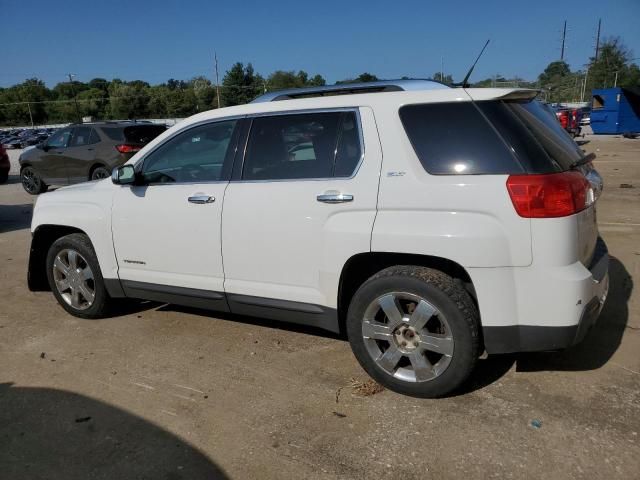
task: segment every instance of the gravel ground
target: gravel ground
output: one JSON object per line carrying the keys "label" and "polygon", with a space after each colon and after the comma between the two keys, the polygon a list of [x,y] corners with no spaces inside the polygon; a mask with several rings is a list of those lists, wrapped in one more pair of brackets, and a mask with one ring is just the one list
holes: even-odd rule
{"label": "gravel ground", "polygon": [[[599,204],[600,229],[612,253],[611,291],[600,321],[582,344],[564,352],[490,357],[483,360],[465,391],[440,400],[417,400],[386,391],[362,398],[350,385],[351,378],[366,380],[344,340],[323,332],[264,320],[213,314],[177,307],[148,303],[131,305],[117,317],[92,322],[68,316],[49,293],[29,293],[25,277],[30,238],[29,225],[34,199],[23,191],[16,175],[0,188],[0,456],[3,479],[165,478],[170,479],[219,478],[368,478],[638,478],[640,470],[640,295],[634,285],[640,277],[640,140],[588,137],[584,149],[598,153],[596,165],[605,178],[606,190]],[[9,152],[15,163],[19,152]]]}

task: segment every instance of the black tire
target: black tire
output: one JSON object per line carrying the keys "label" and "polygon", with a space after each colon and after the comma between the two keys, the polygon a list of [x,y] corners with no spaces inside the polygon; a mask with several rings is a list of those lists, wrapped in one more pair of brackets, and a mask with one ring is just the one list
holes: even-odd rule
{"label": "black tire", "polygon": [[9,174],[7,173],[9,172],[4,172],[0,173],[0,184],[3,184],[7,182]]}
{"label": "black tire", "polygon": [[44,183],[44,182],[36,171],[30,166],[26,166],[22,168],[20,173],[21,183],[23,187],[26,192],[32,195],[37,195],[46,192],[48,188],[48,185]]}
{"label": "black tire", "polygon": [[[479,324],[479,317],[476,306],[461,282],[437,270],[418,266],[395,266],[383,270],[371,277],[358,289],[351,301],[347,317],[347,333],[352,350],[359,363],[372,378],[385,387],[398,393],[421,398],[431,398],[444,396],[462,385],[474,369],[480,353]],[[453,337],[452,354],[447,356],[448,363],[441,373],[429,380],[422,381],[400,379],[385,370],[372,356],[369,350],[372,340],[363,338],[363,328],[365,313],[376,300],[386,295],[396,295],[400,292],[420,297],[437,309],[434,320],[437,324],[440,313],[445,318],[449,335]],[[412,362],[408,362],[409,357],[400,360],[410,364],[406,367],[412,369]],[[379,345],[387,345],[391,348],[391,342],[382,341]],[[391,340],[402,337],[390,336]],[[426,357],[428,352],[419,352]]]}
{"label": "black tire", "polygon": [[111,173],[106,167],[100,166],[96,166],[92,171],[90,176],[90,180],[99,180],[110,177]]}
{"label": "black tire", "polygon": [[[51,289],[58,303],[69,313],[77,317],[91,319],[103,318],[108,315],[113,302],[107,292],[95,251],[89,239],[86,235],[79,233],[75,233],[60,238],[53,243],[48,252],[46,260],[46,269],[48,281]],[[91,270],[93,274],[92,285],[95,296],[91,305],[84,309],[75,308],[67,302],[58,288],[54,276],[54,262],[59,253],[70,250],[78,252]]]}

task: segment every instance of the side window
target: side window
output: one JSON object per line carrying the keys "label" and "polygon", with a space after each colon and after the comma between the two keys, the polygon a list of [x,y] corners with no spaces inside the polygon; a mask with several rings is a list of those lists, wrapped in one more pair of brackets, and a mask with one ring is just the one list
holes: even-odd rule
{"label": "side window", "polygon": [[357,116],[354,112],[344,112],[342,121],[340,135],[336,151],[335,167],[333,176],[338,177],[349,177],[354,174],[362,156],[362,148]]}
{"label": "side window", "polygon": [[92,128],[91,131],[89,139],[89,144],[95,144],[100,142],[102,140],[101,139],[97,131],[97,130]]}
{"label": "side window", "polygon": [[231,162],[233,154],[232,141],[237,121],[232,120],[208,124],[192,128],[173,137],[146,157],[142,170],[142,175],[145,181],[149,183],[182,182],[205,182],[222,180],[224,161]]}
{"label": "side window", "polygon": [[[252,123],[242,175],[242,180],[267,180],[328,178],[333,176],[340,129],[344,115],[343,111],[318,113],[283,115],[255,118]],[[345,163],[348,163],[346,141],[345,135],[344,151]]]}
{"label": "side window", "polygon": [[74,127],[73,134],[69,146],[74,147],[88,145],[89,143],[89,136],[90,138],[92,127]]}
{"label": "side window", "polygon": [[407,135],[421,164],[428,173],[438,175],[475,174],[501,174],[522,173],[523,169],[493,128],[472,102],[459,102],[457,103],[439,103],[406,105],[400,108],[400,117]]}
{"label": "side window", "polygon": [[47,146],[54,148],[64,148],[68,145],[70,137],[72,132],[70,128],[65,128],[54,133],[47,141]]}

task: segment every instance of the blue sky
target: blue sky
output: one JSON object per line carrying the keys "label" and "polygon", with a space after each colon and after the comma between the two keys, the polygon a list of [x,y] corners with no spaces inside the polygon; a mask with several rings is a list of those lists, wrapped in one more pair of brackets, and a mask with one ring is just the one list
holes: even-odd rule
{"label": "blue sky", "polygon": [[367,71],[384,78],[427,77],[440,70],[441,56],[444,60],[445,71],[460,80],[487,38],[492,40],[472,78],[476,80],[498,74],[534,79],[549,62],[559,58],[562,22],[568,20],[566,57],[572,68],[580,68],[592,54],[598,18],[603,20],[602,36],[620,36],[636,56],[640,56],[640,0],[602,0],[476,1],[332,1],[278,1],[228,0],[223,2],[205,1],[134,0],[80,1],[0,0],[2,63],[0,70],[0,86],[7,86],[36,75],[50,86],[65,79],[66,72],[76,73],[79,80],[87,81],[94,77],[140,79],[156,84],[171,78],[186,79],[196,75],[213,76],[213,51],[217,49],[221,75],[236,61],[251,62],[259,73],[267,74],[277,69],[304,70],[311,74],[320,73],[331,83]]}

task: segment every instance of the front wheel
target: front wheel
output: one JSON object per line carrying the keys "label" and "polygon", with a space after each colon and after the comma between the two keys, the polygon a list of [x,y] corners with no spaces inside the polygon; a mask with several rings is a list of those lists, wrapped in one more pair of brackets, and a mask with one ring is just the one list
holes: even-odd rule
{"label": "front wheel", "polygon": [[96,255],[89,238],[85,234],[75,233],[56,240],[50,248],[46,260],[47,275],[50,287],[59,304],[72,315],[83,318],[102,318],[108,313],[111,301],[107,292]]}
{"label": "front wheel", "polygon": [[32,195],[37,195],[43,193],[47,191],[48,187],[44,182],[36,171],[30,166],[27,166],[21,169],[21,182],[23,187],[26,192]]}
{"label": "front wheel", "polygon": [[104,167],[97,167],[92,171],[90,180],[99,180],[107,178],[111,175],[108,169]]}
{"label": "front wheel", "polygon": [[479,353],[478,312],[468,293],[458,281],[440,271],[418,266],[398,266],[384,269],[366,281],[355,294],[349,307],[347,321],[347,334],[353,351],[358,361],[371,377],[392,391],[416,397],[428,398],[442,396],[459,387],[468,377],[474,369]]}

